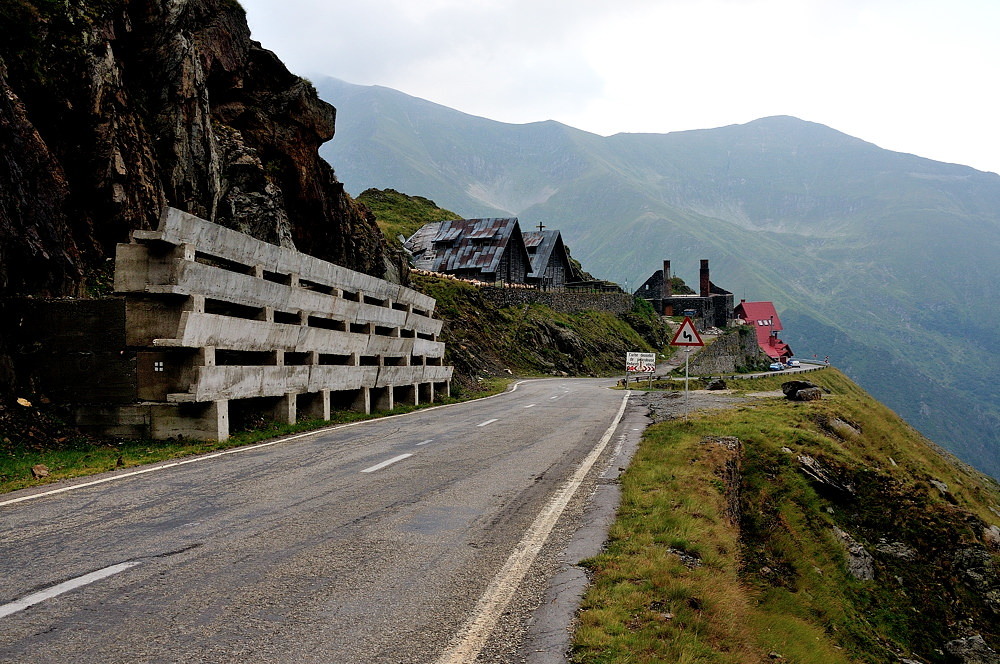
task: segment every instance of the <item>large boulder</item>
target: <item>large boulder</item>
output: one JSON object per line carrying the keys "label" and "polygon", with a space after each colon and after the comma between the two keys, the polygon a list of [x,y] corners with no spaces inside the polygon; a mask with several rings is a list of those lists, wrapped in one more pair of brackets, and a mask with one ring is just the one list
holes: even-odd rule
{"label": "large boulder", "polygon": [[970,637],[953,640],[945,644],[944,649],[953,660],[962,664],[1000,664],[1000,655],[987,644],[981,635],[975,635]]}
{"label": "large boulder", "polygon": [[795,401],[806,401],[817,400],[821,398],[823,393],[822,389],[818,386],[808,381],[793,380],[783,383],[781,388],[787,399]]}

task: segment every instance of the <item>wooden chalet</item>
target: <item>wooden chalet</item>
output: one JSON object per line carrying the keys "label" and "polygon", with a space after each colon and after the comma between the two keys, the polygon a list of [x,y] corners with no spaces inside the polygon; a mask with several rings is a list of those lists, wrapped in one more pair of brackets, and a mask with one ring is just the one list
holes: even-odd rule
{"label": "wooden chalet", "polygon": [[422,269],[490,283],[500,282],[520,284],[527,283],[532,264],[517,218],[488,218],[453,220],[428,224],[403,244],[414,256],[414,267]]}
{"label": "wooden chalet", "polygon": [[549,231],[542,230],[523,233],[524,242],[531,261],[531,271],[527,276],[527,282],[543,289],[563,289],[567,283],[573,281],[574,271],[570,261],[568,252],[563,242],[559,231]]}

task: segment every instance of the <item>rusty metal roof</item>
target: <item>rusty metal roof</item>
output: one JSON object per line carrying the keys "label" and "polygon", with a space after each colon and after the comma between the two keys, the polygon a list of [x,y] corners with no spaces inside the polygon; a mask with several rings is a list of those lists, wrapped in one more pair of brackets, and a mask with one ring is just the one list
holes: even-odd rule
{"label": "rusty metal roof", "polygon": [[[531,269],[528,278],[539,279],[543,276],[553,251],[562,252],[561,260],[565,263],[565,267],[569,269],[569,260],[566,254],[560,231],[535,231],[523,233],[524,243],[529,252],[531,263]],[[536,248],[532,252],[532,247]]]}
{"label": "rusty metal roof", "polygon": [[439,230],[433,241],[433,271],[444,272],[452,272],[464,270],[476,270],[486,273],[496,273],[501,259],[514,233],[521,234],[517,218],[486,218],[484,219],[467,219],[442,222]]}

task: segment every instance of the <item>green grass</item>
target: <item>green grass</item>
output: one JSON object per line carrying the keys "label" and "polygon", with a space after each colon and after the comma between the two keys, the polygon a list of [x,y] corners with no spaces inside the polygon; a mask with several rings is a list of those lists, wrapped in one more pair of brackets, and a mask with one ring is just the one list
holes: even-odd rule
{"label": "green grass", "polygon": [[[948,563],[959,549],[982,547],[982,525],[1000,520],[988,510],[1000,504],[997,484],[944,458],[908,425],[832,368],[809,376],[829,392],[820,402],[796,403],[779,398],[753,399],[731,410],[699,413],[685,421],[672,421],[650,427],[622,483],[622,503],[605,552],[585,562],[593,575],[575,636],[573,662],[606,664],[650,662],[766,662],[773,651],[792,663],[897,662],[901,656],[936,662],[946,661],[937,652],[947,640],[969,633],[981,633],[989,644],[1000,638],[994,615]],[[876,581],[859,581],[847,573],[844,548],[832,533],[834,525],[850,533],[875,556]],[[799,471],[798,455],[814,456],[841,481],[852,485],[855,493],[841,496],[820,490]],[[913,560],[901,560],[874,550],[881,540],[903,542],[921,553]],[[775,390],[782,376],[744,381],[747,392]],[[734,436],[743,443],[738,454],[710,441],[720,436]],[[670,548],[698,555],[702,566],[688,568]],[[927,482],[933,477],[955,488],[945,497]]]}
{"label": "green grass", "polygon": [[604,311],[582,311],[574,313],[561,313],[539,304],[504,307],[496,307],[486,300],[478,288],[468,283],[415,273],[411,278],[411,287],[436,299],[435,315],[446,321],[439,340],[446,342],[445,363],[455,366],[455,382],[468,384],[480,377],[510,373],[525,376],[560,375],[616,376],[623,372],[626,353],[630,351],[663,352],[669,339],[669,330],[645,301],[638,300],[632,311],[620,316]]}
{"label": "green grass", "polygon": [[438,208],[434,202],[421,196],[410,196],[391,189],[382,190],[368,189],[358,196],[357,201],[364,204],[375,214],[376,222],[386,238],[392,245],[398,245],[398,236],[409,237],[427,223],[449,220],[461,219],[460,216],[448,210]]}
{"label": "green grass", "polygon": [[[431,407],[497,394],[507,389],[511,379],[493,378],[480,383],[477,390],[455,390],[452,397],[441,399],[432,404],[401,405],[392,410],[368,414],[350,411],[333,412],[331,420],[309,420],[290,425],[267,422],[261,427],[233,433],[226,441],[172,440],[125,440],[97,439],[80,436],[61,437],[53,440],[39,436],[29,443],[13,432],[5,436],[0,434],[0,493],[123,468],[127,468],[248,445],[279,437],[326,427],[406,413]],[[38,465],[44,465],[50,474],[43,478],[35,478],[31,469]]]}

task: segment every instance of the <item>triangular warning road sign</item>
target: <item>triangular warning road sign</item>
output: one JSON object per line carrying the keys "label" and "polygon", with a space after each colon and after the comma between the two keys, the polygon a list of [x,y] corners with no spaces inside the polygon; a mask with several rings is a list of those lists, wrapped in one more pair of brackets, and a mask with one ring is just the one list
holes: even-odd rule
{"label": "triangular warning road sign", "polygon": [[670,344],[674,346],[704,346],[704,343],[699,335],[691,318],[686,316]]}

